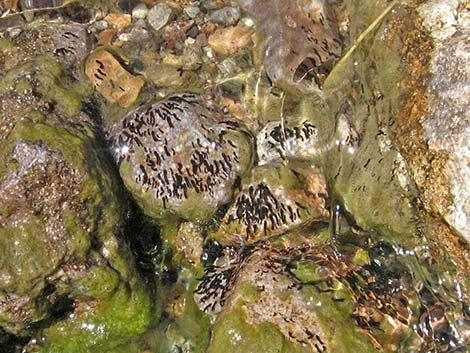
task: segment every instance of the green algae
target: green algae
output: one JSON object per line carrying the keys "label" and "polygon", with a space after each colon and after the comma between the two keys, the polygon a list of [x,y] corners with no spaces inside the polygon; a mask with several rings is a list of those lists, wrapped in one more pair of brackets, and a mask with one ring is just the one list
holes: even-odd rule
{"label": "green algae", "polygon": [[135,285],[129,288],[122,283],[110,298],[103,302],[97,302],[95,307],[83,308],[82,312],[73,314],[66,320],[58,323],[44,330],[43,335],[45,340],[43,345],[37,352],[44,353],[83,353],[101,351],[108,351],[112,353],[112,349],[128,341],[145,332],[153,317],[152,306],[147,291],[140,285]]}
{"label": "green algae", "polygon": [[268,323],[264,323],[256,325],[251,325],[246,322],[246,315],[240,303],[237,306],[228,312],[221,314],[214,326],[212,333],[211,343],[206,353],[217,353],[221,352],[232,353],[253,353],[257,352],[274,353],[308,353],[310,350],[298,344],[294,344],[287,340],[278,330],[275,325]]}

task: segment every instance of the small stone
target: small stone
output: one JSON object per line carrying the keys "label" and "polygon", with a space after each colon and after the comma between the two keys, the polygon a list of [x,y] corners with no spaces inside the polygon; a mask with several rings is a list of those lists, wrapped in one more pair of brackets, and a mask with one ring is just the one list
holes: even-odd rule
{"label": "small stone", "polygon": [[147,16],[149,11],[147,7],[144,3],[140,3],[132,9],[132,17],[135,19],[145,19]]}
{"label": "small stone", "polygon": [[184,9],[185,14],[190,18],[193,19],[200,13],[200,11],[199,7],[193,6],[189,6]]}
{"label": "small stone", "polygon": [[94,27],[97,31],[101,31],[107,29],[109,25],[107,21],[103,20],[100,20],[95,22]]}
{"label": "small stone", "polygon": [[120,14],[112,13],[108,15],[107,15],[104,20],[105,20],[109,23],[113,24],[117,29],[119,31],[127,27],[131,24],[132,20],[131,16],[127,14]]}
{"label": "small stone", "polygon": [[224,8],[217,10],[216,10],[212,12],[210,17],[211,21],[224,26],[228,26],[236,24],[240,18],[241,13],[239,8],[231,7],[224,7]]}
{"label": "small stone", "polygon": [[199,30],[197,26],[195,25],[194,25],[187,31],[187,35],[190,37],[196,39],[199,34]]}
{"label": "small stone", "polygon": [[112,103],[116,103],[123,107],[129,107],[137,98],[144,84],[144,80],[140,77],[132,75],[128,72],[120,65],[119,61],[114,58],[112,54],[104,50],[97,50],[87,58],[85,66],[85,71],[88,77],[92,82],[94,86],[106,99]]}
{"label": "small stone", "polygon": [[115,34],[115,30],[113,29],[106,29],[108,30],[101,31],[98,36],[98,40],[97,44],[100,45],[111,45],[112,42]]}
{"label": "small stone", "polygon": [[216,53],[223,55],[230,55],[247,45],[250,40],[251,36],[252,30],[244,25],[238,25],[234,27],[228,27],[223,29],[219,29],[209,36],[208,43]]}
{"label": "small stone", "polygon": [[169,21],[172,14],[172,8],[165,3],[159,3],[149,10],[147,18],[149,23],[154,30],[158,31],[164,27]]}
{"label": "small stone", "polygon": [[241,22],[246,25],[245,26],[249,27],[253,27],[255,23],[253,19],[250,17],[245,17],[241,19]]}
{"label": "small stone", "polygon": [[218,2],[219,1],[213,0],[207,0],[203,2],[202,6],[207,10],[213,10],[219,8],[220,6]]}
{"label": "small stone", "polygon": [[8,32],[10,38],[12,38],[12,39],[17,37],[22,31],[22,29],[20,28],[14,28],[9,31]]}
{"label": "small stone", "polygon": [[123,33],[118,36],[118,40],[121,41],[125,42],[129,41],[130,37],[130,34],[128,33]]}
{"label": "small stone", "polygon": [[183,78],[181,72],[179,68],[174,66],[162,64],[155,64],[150,66],[146,69],[145,74],[146,78],[154,83],[158,87],[175,87],[183,85]]}

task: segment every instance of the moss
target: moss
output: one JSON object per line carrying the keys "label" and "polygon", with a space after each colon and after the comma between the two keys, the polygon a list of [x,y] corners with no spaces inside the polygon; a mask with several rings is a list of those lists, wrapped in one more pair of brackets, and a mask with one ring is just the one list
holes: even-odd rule
{"label": "moss", "polygon": [[102,351],[112,351],[112,349],[141,334],[147,329],[152,317],[152,306],[149,296],[143,287],[136,285],[130,291],[125,284],[121,284],[113,295],[106,302],[98,302],[96,306],[91,309],[84,308],[81,312],[66,320],[44,330],[44,344],[38,352],[43,353],[84,353]]}
{"label": "moss", "polygon": [[12,42],[9,38],[0,38],[0,52],[3,53],[7,53],[11,51],[14,47],[13,43]]}
{"label": "moss", "polygon": [[275,353],[306,353],[311,351],[300,345],[294,344],[287,340],[277,329],[273,324],[268,323],[264,323],[257,325],[251,325],[246,322],[246,315],[240,303],[232,310],[221,315],[218,319],[213,329],[211,344],[206,353],[218,353],[222,352],[229,353],[243,353],[252,352]]}
{"label": "moss", "polygon": [[298,261],[293,264],[294,267],[291,270],[297,279],[304,283],[315,282],[323,280],[327,278],[329,274],[329,270],[314,263],[309,261]]}
{"label": "moss", "polygon": [[377,352],[369,339],[352,320],[352,308],[351,293],[343,287],[337,287],[335,291],[342,291],[335,296],[338,298],[333,298],[330,293],[320,292],[312,286],[304,286],[302,290],[304,297],[310,302],[315,304],[312,308],[315,312],[317,319],[316,323],[321,329],[321,331],[327,333],[327,339],[326,345],[329,351],[343,353],[354,352],[369,353]]}
{"label": "moss", "polygon": [[80,294],[90,296],[96,299],[105,299],[111,296],[111,295],[118,287],[120,279],[118,273],[111,268],[93,265],[86,273],[85,277],[83,277],[76,281],[72,284],[75,291]]}

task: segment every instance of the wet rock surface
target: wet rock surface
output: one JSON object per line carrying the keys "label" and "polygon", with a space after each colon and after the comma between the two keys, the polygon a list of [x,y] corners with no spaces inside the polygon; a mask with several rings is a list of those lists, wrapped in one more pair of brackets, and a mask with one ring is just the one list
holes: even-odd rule
{"label": "wet rock surface", "polygon": [[57,353],[280,352],[467,352],[469,346],[467,158],[468,34],[469,8],[465,1],[252,1],[238,0],[172,1],[0,1],[0,156],[0,351]]}
{"label": "wet rock surface", "polygon": [[[218,208],[230,201],[232,185],[252,166],[252,148],[250,138],[237,121],[218,112],[216,106],[210,107],[210,102],[202,96],[191,93],[170,96],[162,101],[149,103],[132,112],[122,120],[112,137],[114,151],[124,182],[148,213],[158,218],[165,216],[168,211],[188,220],[203,221],[213,217]],[[196,210],[193,204],[198,204]]]}

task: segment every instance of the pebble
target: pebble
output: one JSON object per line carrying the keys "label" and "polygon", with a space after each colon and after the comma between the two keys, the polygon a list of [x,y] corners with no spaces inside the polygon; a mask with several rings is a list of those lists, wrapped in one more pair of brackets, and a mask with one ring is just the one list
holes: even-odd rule
{"label": "pebble", "polygon": [[230,27],[219,29],[210,35],[208,39],[208,43],[215,52],[222,55],[230,55],[247,45],[250,40],[251,34],[252,33],[251,29],[245,26],[240,24],[234,27]]}
{"label": "pebble", "polygon": [[253,27],[255,23],[253,19],[250,17],[245,17],[241,19],[241,21],[245,26],[249,27]]}
{"label": "pebble", "polygon": [[13,39],[14,38],[18,36],[22,31],[22,29],[20,28],[14,28],[8,31],[9,37]]}
{"label": "pebble", "polygon": [[147,19],[149,23],[154,30],[158,31],[164,27],[168,23],[170,18],[172,14],[172,9],[165,3],[159,3],[151,8],[147,15]]}
{"label": "pebble", "polygon": [[147,7],[144,3],[140,3],[132,9],[132,17],[135,19],[145,19],[147,16],[149,11]]}
{"label": "pebble", "polygon": [[190,18],[193,19],[200,13],[200,11],[199,7],[195,6],[189,6],[184,9],[185,14]]}
{"label": "pebble", "polygon": [[107,21],[105,20],[100,20],[95,22],[94,27],[96,30],[101,31],[107,29],[109,25]]}
{"label": "pebble", "polygon": [[212,12],[210,18],[212,22],[225,26],[230,26],[236,24],[240,18],[241,14],[240,10],[239,8],[231,7],[228,6],[223,8],[216,10]]}

